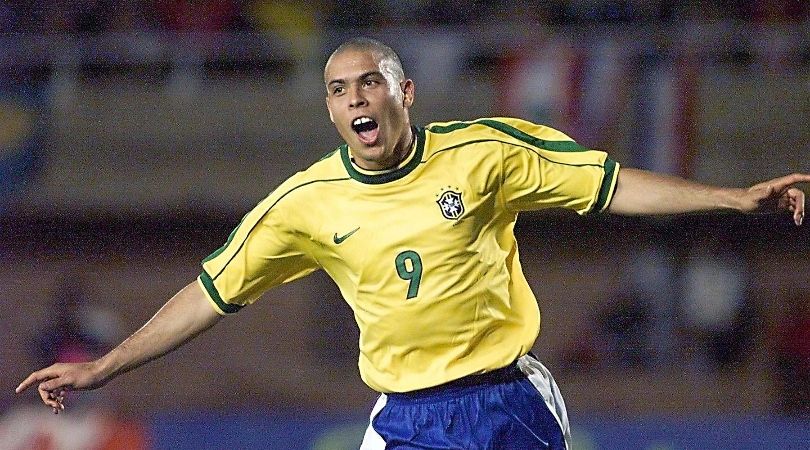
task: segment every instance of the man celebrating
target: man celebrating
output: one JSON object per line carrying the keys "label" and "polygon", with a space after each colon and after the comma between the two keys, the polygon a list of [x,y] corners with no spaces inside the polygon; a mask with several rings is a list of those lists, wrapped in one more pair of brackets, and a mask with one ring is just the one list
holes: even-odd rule
{"label": "man celebrating", "polygon": [[266,290],[322,268],[330,275],[353,310],[360,332],[359,367],[362,380],[380,394],[361,448],[523,449],[532,448],[567,449],[570,433],[565,404],[549,371],[529,353],[540,330],[540,311],[521,269],[513,228],[519,211],[547,208],[567,208],[579,213],[666,214],[719,210],[750,212],[791,212],[796,225],[802,224],[805,194],[792,185],[810,180],[810,175],[794,174],[742,189],[712,187],[649,172],[620,167],[605,153],[584,148],[559,131],[515,118],[490,118],[413,127],[408,113],[415,97],[415,83],[405,77],[398,55],[386,45],[370,39],[352,39],[334,50],[324,70],[328,114],[346,143],[304,171],[292,176],[247,214],[222,247],[205,259],[201,276],[174,296],[139,330],[106,355],[89,363],[54,365],[28,375],[16,392],[37,384],[42,401],[59,413],[65,390],[98,388],[114,377],[169,352],[261,296]]}

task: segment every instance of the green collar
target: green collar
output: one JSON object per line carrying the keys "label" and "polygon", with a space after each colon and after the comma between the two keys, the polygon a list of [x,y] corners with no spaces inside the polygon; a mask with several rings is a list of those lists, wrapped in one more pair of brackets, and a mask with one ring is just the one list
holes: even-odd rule
{"label": "green collar", "polygon": [[414,170],[420,163],[424,152],[425,138],[425,132],[423,128],[419,127],[411,127],[416,139],[416,146],[415,153],[406,165],[396,170],[376,175],[370,175],[359,172],[353,165],[350,158],[347,144],[340,145],[340,152],[342,161],[349,175],[354,179],[365,184],[382,184],[394,181],[402,178]]}

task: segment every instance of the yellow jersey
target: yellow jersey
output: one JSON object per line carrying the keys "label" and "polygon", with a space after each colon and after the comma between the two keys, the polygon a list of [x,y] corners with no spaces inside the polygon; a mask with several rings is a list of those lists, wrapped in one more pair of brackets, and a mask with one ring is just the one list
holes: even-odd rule
{"label": "yellow jersey", "polygon": [[345,144],[305,170],[286,180],[242,219],[223,246],[205,259],[199,280],[214,307],[222,314],[233,313],[260,297],[266,290],[322,268],[334,280],[353,312],[360,331],[359,368],[364,383],[380,392],[404,392],[435,386],[469,375],[504,367],[530,350],[540,331],[540,310],[521,269],[513,228],[519,211],[561,207],[583,214],[602,211],[612,199],[619,168],[604,152],[586,149],[555,129],[512,118],[488,118],[465,122],[434,123],[422,128],[414,126],[415,142],[409,158],[394,170],[377,173],[360,170],[351,160],[351,150]]}

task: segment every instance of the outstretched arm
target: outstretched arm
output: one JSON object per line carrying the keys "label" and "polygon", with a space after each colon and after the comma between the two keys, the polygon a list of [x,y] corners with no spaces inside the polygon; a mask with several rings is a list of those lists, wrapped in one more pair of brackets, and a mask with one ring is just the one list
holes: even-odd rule
{"label": "outstretched arm", "polygon": [[705,185],[680,178],[637,169],[625,168],[619,172],[616,190],[607,211],[613,213],[627,215],[656,215],[698,212],[728,209],[747,213],[774,212],[784,211],[791,212],[796,225],[801,225],[804,215],[804,193],[793,185],[810,181],[810,174],[794,174],[763,182],[746,189],[738,188],[727,188]]}
{"label": "outstretched arm", "polygon": [[94,389],[102,386],[115,377],[172,351],[214,325],[221,317],[210,304],[196,280],[182,289],[174,296],[142,327],[114,349],[99,359],[85,363],[58,363],[30,374],[15,390],[19,393],[36,384],[43,402],[54,409],[55,414],[64,408],[62,401],[65,391]]}

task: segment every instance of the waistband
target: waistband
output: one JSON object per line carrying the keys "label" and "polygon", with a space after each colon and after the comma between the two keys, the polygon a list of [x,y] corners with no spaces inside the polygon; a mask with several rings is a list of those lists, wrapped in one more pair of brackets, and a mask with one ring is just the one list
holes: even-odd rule
{"label": "waistband", "polygon": [[473,390],[478,387],[497,385],[526,378],[526,375],[519,369],[517,359],[507,366],[487,372],[479,374],[473,374],[436,386],[407,392],[386,394],[389,400],[398,401],[415,401],[429,399],[435,399],[447,396],[453,396],[468,390]]}

